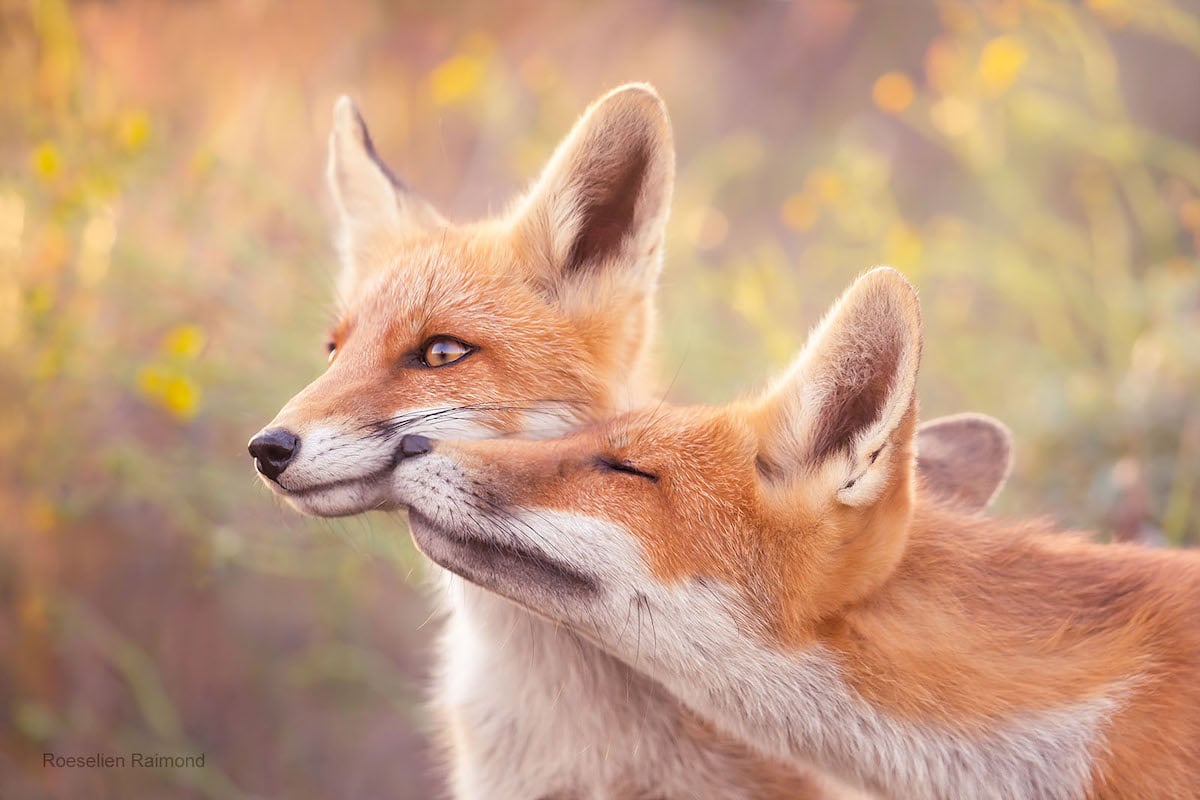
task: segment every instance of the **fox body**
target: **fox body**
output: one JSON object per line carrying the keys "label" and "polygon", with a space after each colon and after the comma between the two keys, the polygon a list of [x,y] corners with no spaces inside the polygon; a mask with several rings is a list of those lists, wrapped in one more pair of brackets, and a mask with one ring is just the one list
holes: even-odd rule
{"label": "fox body", "polygon": [[[503,217],[471,225],[453,225],[386,170],[353,103],[338,101],[330,144],[329,180],[339,217],[340,313],[329,340],[330,368],[289,402],[249,446],[266,483],[301,512],[332,517],[405,505],[393,482],[407,435],[460,439],[551,437],[643,405],[651,398],[650,358],[655,324],[653,303],[673,178],[673,152],[669,125],[660,100],[647,86],[630,86],[606,95],[590,109],[559,148],[538,183]],[[458,797],[824,797],[828,787],[811,771],[757,753],[695,716],[650,678],[566,627],[436,569],[448,613],[435,695],[451,754],[453,790]],[[966,415],[923,428],[923,464],[932,486],[961,505],[983,507],[1007,476],[1008,436],[994,420]]]}
{"label": "fox body", "polygon": [[902,798],[1136,798],[1200,796],[1200,559],[1193,553],[1096,544],[1038,523],[1002,523],[959,510],[933,496],[915,468],[916,380],[922,330],[915,292],[897,272],[880,268],[862,277],[818,327],[792,369],[761,396],[722,408],[670,407],[634,413],[553,441],[445,442],[416,437],[392,476],[394,493],[409,507],[414,538],[428,557],[469,581],[564,625],[658,682],[699,716],[770,757],[794,765],[814,765],[871,791]]}

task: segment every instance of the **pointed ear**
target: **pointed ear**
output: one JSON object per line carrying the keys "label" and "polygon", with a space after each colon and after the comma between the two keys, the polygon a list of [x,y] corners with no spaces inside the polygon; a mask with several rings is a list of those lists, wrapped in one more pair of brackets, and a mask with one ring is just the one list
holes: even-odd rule
{"label": "pointed ear", "polygon": [[761,405],[760,466],[767,477],[784,480],[801,475],[819,475],[842,504],[861,507],[874,503],[902,474],[912,469],[916,405],[915,389],[922,337],[919,303],[914,289],[901,274],[889,268],[878,268],[863,275],[847,290],[809,337],[807,345],[789,370],[768,392]]}
{"label": "pointed ear", "polygon": [[343,263],[342,288],[346,290],[363,277],[373,264],[372,255],[383,256],[388,246],[397,238],[423,230],[443,226],[447,223],[433,207],[413,192],[389,170],[377,154],[363,118],[350,97],[342,96],[335,102],[328,154],[327,179],[338,217],[338,244]]}
{"label": "pointed ear", "polygon": [[924,488],[934,495],[963,510],[982,511],[992,502],[1007,480],[1012,464],[1012,437],[1007,427],[998,420],[982,414],[965,413],[934,419],[922,424],[917,431],[917,467]]}
{"label": "pointed ear", "polygon": [[674,177],[674,151],[671,130],[664,105],[650,85],[639,84],[620,87],[594,103],[560,145],[542,175],[515,213],[515,229],[524,249],[533,254],[538,280],[553,296],[564,300],[564,294],[589,286],[599,291],[624,284],[652,291],[659,272]]}

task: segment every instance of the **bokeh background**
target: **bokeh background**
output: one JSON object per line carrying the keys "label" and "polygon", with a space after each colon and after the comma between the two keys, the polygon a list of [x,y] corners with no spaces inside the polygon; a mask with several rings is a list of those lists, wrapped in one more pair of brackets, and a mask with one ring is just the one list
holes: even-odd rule
{"label": "bokeh background", "polygon": [[[996,513],[1045,514],[1105,536],[1179,547],[1200,541],[1200,16],[1197,4],[1159,0],[1065,0],[553,3],[236,1],[82,2],[0,0],[0,798],[429,798],[442,790],[421,699],[436,627],[402,519],[302,520],[257,484],[243,445],[322,366],[335,270],[323,173],[332,100],[343,91],[356,97],[387,160],[453,219],[473,219],[501,206],[530,180],[589,99],[626,80],[651,80],[668,102],[676,131],[679,173],[662,294],[663,365],[674,399],[721,401],[760,381],[789,357],[824,307],[863,268],[882,262],[902,268],[922,289],[928,331],[921,391],[925,416],[975,409],[1002,417],[1016,432],[1018,465]],[[204,770],[43,769],[41,753],[206,753]]]}

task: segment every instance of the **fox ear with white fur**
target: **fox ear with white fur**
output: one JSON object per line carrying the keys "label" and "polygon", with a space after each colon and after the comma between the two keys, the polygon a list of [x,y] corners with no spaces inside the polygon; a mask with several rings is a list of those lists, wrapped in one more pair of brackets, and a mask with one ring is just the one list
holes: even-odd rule
{"label": "fox ear with white fur", "polygon": [[669,209],[674,177],[674,149],[669,121],[663,103],[650,85],[632,84],[614,90],[592,104],[558,148],[538,181],[516,210],[515,229],[537,268],[536,278],[554,296],[565,302],[582,290],[590,298],[624,285],[652,291],[661,265],[664,231]]}
{"label": "fox ear with white fur", "polygon": [[906,472],[913,469],[916,416],[915,389],[922,339],[919,303],[914,288],[898,271],[879,267],[861,276],[841,297],[810,336],[806,346],[786,374],[769,389],[761,408],[760,466],[768,479],[786,481],[794,477],[813,476],[827,484],[839,503],[853,507],[871,506]]}
{"label": "fox ear with white fur", "polygon": [[335,103],[328,155],[327,180],[338,215],[338,244],[344,266],[340,284],[345,294],[363,277],[371,264],[384,262],[389,247],[399,238],[423,230],[444,226],[446,222],[434,208],[397,178],[378,156],[363,118],[350,97],[342,96]]}

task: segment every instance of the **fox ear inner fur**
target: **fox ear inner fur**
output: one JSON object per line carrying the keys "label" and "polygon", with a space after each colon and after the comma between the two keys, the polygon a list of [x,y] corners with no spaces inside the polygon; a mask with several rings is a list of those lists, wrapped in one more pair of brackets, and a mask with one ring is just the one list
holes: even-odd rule
{"label": "fox ear inner fur", "polygon": [[761,458],[772,467],[767,474],[792,477],[817,472],[827,477],[829,487],[843,505],[861,507],[872,505],[897,478],[897,471],[911,469],[916,412],[915,386],[921,347],[921,316],[915,290],[901,274],[889,268],[878,268],[863,275],[847,290],[809,337],[805,347],[792,366],[768,392],[762,403],[765,430],[761,437]]}
{"label": "fox ear inner fur", "polygon": [[964,413],[928,421],[918,428],[917,443],[918,472],[925,490],[958,508],[968,511],[979,511],[991,504],[1006,482],[1012,468],[1012,436],[1006,425],[991,417],[976,413]]}
{"label": "fox ear inner fur", "polygon": [[537,279],[557,295],[585,283],[598,284],[597,289],[633,284],[652,287],[660,270],[665,226],[668,216],[674,178],[674,147],[669,121],[663,103],[651,87],[642,83],[619,87],[593,103],[557,149],[538,180],[516,210],[514,221],[519,235],[540,264]]}
{"label": "fox ear inner fur", "polygon": [[378,156],[363,118],[350,98],[342,95],[335,104],[328,153],[327,180],[338,217],[338,246],[343,262],[342,288],[344,293],[362,277],[362,266],[370,261],[372,252],[391,246],[397,238],[446,225],[445,219],[428,203],[397,178]]}

